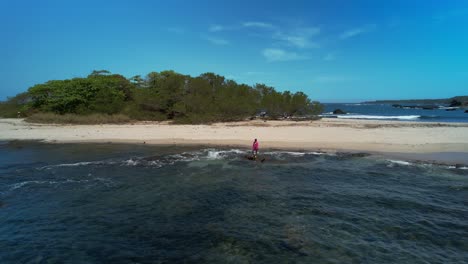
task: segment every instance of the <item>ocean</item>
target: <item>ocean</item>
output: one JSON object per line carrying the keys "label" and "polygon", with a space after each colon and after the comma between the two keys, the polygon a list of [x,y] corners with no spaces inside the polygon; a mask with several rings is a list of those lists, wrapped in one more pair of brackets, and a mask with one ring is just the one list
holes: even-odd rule
{"label": "ocean", "polygon": [[466,263],[468,256],[468,168],[412,162],[362,154],[297,151],[262,150],[260,154],[265,163],[245,160],[246,149],[108,144],[51,144],[16,142],[0,142],[0,263]]}
{"label": "ocean", "polygon": [[[394,107],[390,104],[376,104],[354,103],[345,104],[329,103],[325,105],[325,110],[322,116],[327,117],[346,119],[396,120],[401,121],[441,122],[461,122],[465,123],[468,122],[468,113],[464,113],[465,109],[456,109],[452,110],[448,107],[443,107],[439,109],[426,110],[421,108],[398,108]],[[346,112],[346,114],[340,115],[334,115],[333,110],[340,109]]]}

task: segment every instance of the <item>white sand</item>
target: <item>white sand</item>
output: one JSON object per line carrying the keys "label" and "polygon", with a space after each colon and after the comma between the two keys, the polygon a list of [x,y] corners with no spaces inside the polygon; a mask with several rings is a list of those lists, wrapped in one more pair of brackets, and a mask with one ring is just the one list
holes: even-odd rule
{"label": "white sand", "polygon": [[249,147],[253,138],[258,138],[261,148],[277,148],[327,150],[347,150],[385,152],[426,153],[435,152],[468,152],[468,124],[406,122],[386,121],[325,119],[318,121],[295,122],[291,121],[256,121],[229,123],[221,123],[210,125],[170,125],[165,122],[148,122],[120,125],[43,125],[27,123],[20,119],[0,119],[0,140],[39,140],[50,142],[118,142],[155,144],[190,144],[242,146]]}

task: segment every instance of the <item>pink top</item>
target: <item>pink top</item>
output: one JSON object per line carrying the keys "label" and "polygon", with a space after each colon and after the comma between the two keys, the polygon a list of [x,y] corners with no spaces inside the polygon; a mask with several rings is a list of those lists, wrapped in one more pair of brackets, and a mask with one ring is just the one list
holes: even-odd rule
{"label": "pink top", "polygon": [[253,143],[253,150],[257,150],[257,152],[259,148],[259,144],[257,140],[256,142]]}

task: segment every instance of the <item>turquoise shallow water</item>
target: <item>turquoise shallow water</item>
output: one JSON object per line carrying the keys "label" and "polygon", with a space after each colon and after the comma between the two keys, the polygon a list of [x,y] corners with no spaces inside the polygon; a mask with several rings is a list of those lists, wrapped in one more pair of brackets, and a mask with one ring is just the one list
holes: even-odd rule
{"label": "turquoise shallow water", "polygon": [[243,149],[219,149],[100,144],[47,144],[3,141],[0,145],[0,263],[466,263],[468,256],[468,172],[466,168],[410,163],[360,155],[307,152],[263,151],[264,163],[245,161]]}

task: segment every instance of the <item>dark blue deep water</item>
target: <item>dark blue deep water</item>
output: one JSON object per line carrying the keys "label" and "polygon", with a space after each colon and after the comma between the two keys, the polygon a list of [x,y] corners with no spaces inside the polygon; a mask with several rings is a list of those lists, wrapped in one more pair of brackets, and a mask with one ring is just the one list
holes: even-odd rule
{"label": "dark blue deep water", "polygon": [[[420,108],[412,109],[396,108],[389,104],[368,104],[354,103],[344,104],[330,103],[325,105],[325,110],[322,116],[331,117],[353,119],[363,119],[386,120],[413,121],[432,122],[468,122],[468,113],[464,113],[465,109],[455,109],[452,111],[447,111],[447,109],[439,109],[425,110]],[[337,109],[343,110],[348,114],[342,115],[335,115],[331,113]]]}
{"label": "dark blue deep water", "polygon": [[303,152],[267,151],[261,154],[266,159],[265,163],[246,161],[243,150],[100,144],[47,144],[18,142],[0,143],[0,263],[466,263],[468,258],[468,171],[466,167],[458,168],[425,164],[415,164],[362,155]]}

